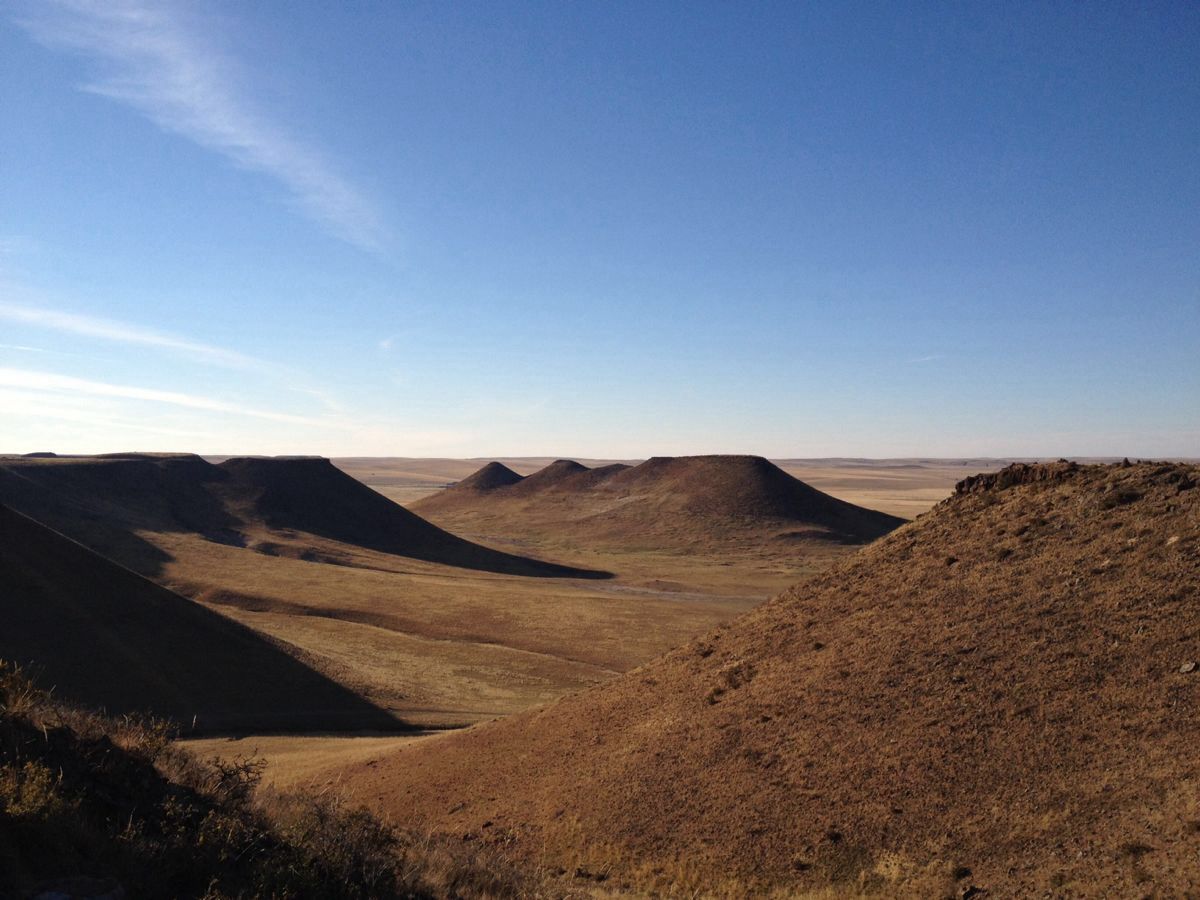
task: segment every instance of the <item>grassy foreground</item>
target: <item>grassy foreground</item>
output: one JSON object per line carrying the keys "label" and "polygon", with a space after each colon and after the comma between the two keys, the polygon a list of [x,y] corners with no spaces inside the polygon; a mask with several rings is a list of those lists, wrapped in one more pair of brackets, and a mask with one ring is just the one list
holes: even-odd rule
{"label": "grassy foreground", "polygon": [[53,889],[80,896],[235,898],[240,897],[297,897],[360,898],[464,896],[515,897],[537,892],[496,856],[396,829],[363,810],[346,808],[325,797],[258,790],[261,761],[204,761],[172,743],[173,727],[159,720],[104,717],[61,704],[37,688],[14,666],[0,661],[0,898],[32,896]]}

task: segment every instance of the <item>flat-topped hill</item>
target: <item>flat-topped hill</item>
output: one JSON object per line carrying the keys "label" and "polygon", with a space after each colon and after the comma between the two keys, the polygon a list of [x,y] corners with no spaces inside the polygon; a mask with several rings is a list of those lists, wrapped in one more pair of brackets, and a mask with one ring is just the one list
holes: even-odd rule
{"label": "flat-topped hill", "polygon": [[604,575],[497,551],[454,536],[361,484],[322,458],[231,458],[216,466],[195,455],[116,454],[100,457],[0,458],[0,501],[145,574],[156,574],[165,556],[146,536],[155,533],[191,533],[216,542],[242,547],[295,538],[297,532],[382,552],[454,566],[512,574],[559,577],[596,577]]}
{"label": "flat-topped hill", "polygon": [[768,539],[817,538],[853,543],[872,540],[899,526],[904,520],[838,500],[805,484],[762,457],[713,455],[689,457],[654,457],[634,467],[617,464],[593,469],[562,459],[519,481],[482,491],[462,486],[478,476],[482,481],[487,467],[463,482],[413,504],[413,509],[456,527],[480,516],[508,517],[517,525],[539,520],[544,524],[573,524],[600,537],[626,534],[653,535],[667,544],[719,542],[729,537],[744,538],[748,529]]}
{"label": "flat-topped hill", "polygon": [[252,722],[259,728],[297,730],[314,727],[394,730],[400,726],[392,717],[322,676],[253,631],[145,579],[26,516],[0,505],[0,659],[28,665],[40,684],[63,699],[115,713],[148,712],[175,719],[186,728],[202,731],[233,729]]}
{"label": "flat-topped hill", "polygon": [[1195,803],[1200,716],[1200,468],[1173,464],[1087,466],[1063,463],[1017,467],[967,483],[933,511],[743,617],[619,679],[536,710],[413,747],[345,775],[356,797],[439,830],[503,844],[533,860],[611,872],[611,883],[656,884],[672,872],[709,890],[728,881],[748,892],[771,884],[796,889],[867,886],[888,895],[943,896],[976,884],[993,895],[1181,896],[1200,887],[1200,816]]}

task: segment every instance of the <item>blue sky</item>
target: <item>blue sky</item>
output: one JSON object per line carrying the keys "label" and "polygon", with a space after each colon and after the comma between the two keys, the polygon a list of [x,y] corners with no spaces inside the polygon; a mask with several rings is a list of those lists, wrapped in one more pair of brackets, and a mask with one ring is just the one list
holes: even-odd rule
{"label": "blue sky", "polygon": [[567,455],[624,457],[703,452],[752,452],[775,456],[1200,455],[1200,5],[1173,3],[255,3],[48,0],[0,6],[0,451],[93,452],[134,449],[347,455]]}

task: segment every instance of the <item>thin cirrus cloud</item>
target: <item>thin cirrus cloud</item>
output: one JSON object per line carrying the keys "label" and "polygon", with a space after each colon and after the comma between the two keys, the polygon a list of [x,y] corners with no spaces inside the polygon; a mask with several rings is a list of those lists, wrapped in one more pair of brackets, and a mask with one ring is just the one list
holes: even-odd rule
{"label": "thin cirrus cloud", "polygon": [[108,398],[164,404],[202,411],[243,416],[276,422],[314,427],[338,428],[345,426],[329,420],[257,409],[198,395],[89,380],[49,372],[10,368],[0,368],[0,387],[62,395]]}
{"label": "thin cirrus cloud", "polygon": [[122,343],[144,346],[184,354],[200,362],[234,369],[266,371],[272,368],[270,364],[243,354],[119,321],[77,314],[41,307],[29,306],[0,301],[0,320],[51,330]]}
{"label": "thin cirrus cloud", "polygon": [[241,167],[266,174],[283,185],[298,208],[332,234],[363,249],[379,251],[387,238],[378,214],[361,192],[335,171],[319,152],[290,137],[283,129],[255,111],[228,72],[234,67],[206,44],[174,6],[130,0],[51,0],[29,6],[18,22],[45,46],[68,49],[105,65],[106,75],[84,86],[87,91],[129,105],[161,127],[220,154]]}

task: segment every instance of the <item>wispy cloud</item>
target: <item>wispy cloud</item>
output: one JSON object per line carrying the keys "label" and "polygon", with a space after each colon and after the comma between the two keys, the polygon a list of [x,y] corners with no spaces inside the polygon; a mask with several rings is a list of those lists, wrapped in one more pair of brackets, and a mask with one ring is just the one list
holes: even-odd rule
{"label": "wispy cloud", "polygon": [[[92,429],[88,434],[103,434],[111,430],[130,431],[191,440],[205,439],[212,434],[207,430],[191,430],[164,425],[158,417],[137,416],[135,410],[122,410],[119,401],[97,403],[94,397],[83,398],[58,394],[0,388],[0,412],[11,420],[21,418],[45,428],[52,422],[69,423],[73,426],[85,425]],[[72,426],[61,435],[70,442],[77,441],[81,432]]]}
{"label": "wispy cloud", "polygon": [[230,368],[263,371],[271,368],[270,364],[250,356],[203,343],[114,320],[88,316],[42,307],[29,306],[0,301],[0,319],[41,328],[122,343],[144,346],[184,354],[198,361]]}
{"label": "wispy cloud", "polygon": [[18,22],[45,45],[75,51],[105,65],[105,75],[85,86],[85,90],[132,106],[163,129],[181,135],[247,169],[265,173],[280,182],[305,214],[339,238],[366,249],[379,250],[386,237],[379,216],[361,192],[335,171],[317,150],[296,140],[257,111],[229,73],[237,67],[208,45],[176,6],[132,0],[51,0],[28,7]]}
{"label": "wispy cloud", "polygon": [[917,364],[931,362],[944,358],[944,354],[932,354],[908,359],[907,362],[910,364]]}
{"label": "wispy cloud", "polygon": [[0,349],[12,350],[15,351],[39,353],[44,353],[49,352],[43,348],[25,345],[18,345],[14,344],[0,343]]}
{"label": "wispy cloud", "polygon": [[324,428],[345,428],[344,424],[336,421],[258,409],[203,396],[136,386],[114,384],[78,378],[49,372],[10,368],[0,368],[0,387],[67,395],[112,398],[163,404],[197,410],[250,417],[276,422]]}

